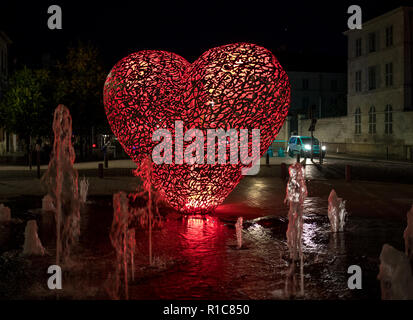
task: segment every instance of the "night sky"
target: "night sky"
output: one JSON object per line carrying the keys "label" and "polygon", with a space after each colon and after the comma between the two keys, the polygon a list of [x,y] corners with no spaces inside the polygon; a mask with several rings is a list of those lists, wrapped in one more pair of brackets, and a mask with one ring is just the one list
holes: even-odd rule
{"label": "night sky", "polygon": [[[0,6],[0,29],[6,32],[13,42],[11,49],[12,68],[24,64],[35,66],[40,64],[42,54],[49,53],[54,58],[60,58],[69,44],[76,44],[79,40],[90,42],[98,47],[108,69],[123,57],[132,52],[144,49],[161,49],[175,52],[192,61],[209,48],[233,42],[244,41],[255,43],[272,50],[288,69],[322,69],[328,65],[335,69],[345,71],[346,63],[346,37],[341,33],[347,29],[347,6],[357,3],[350,1],[262,1],[258,0],[240,1],[141,1],[137,0],[128,2],[119,0],[103,1],[35,1],[27,2],[2,0]],[[364,21],[402,5],[413,5],[413,1],[374,1],[357,1],[362,8]],[[61,5],[63,16],[63,30],[48,30],[47,25],[47,8],[53,4]]]}

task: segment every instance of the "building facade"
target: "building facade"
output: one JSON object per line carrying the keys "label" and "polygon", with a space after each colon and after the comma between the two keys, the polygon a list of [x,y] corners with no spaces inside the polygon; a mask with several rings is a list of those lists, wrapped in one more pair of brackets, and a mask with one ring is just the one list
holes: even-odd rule
{"label": "building facade", "polygon": [[[353,153],[371,156],[386,157],[401,159],[411,159],[413,147],[413,88],[412,84],[413,74],[413,8],[405,7],[400,7],[364,23],[361,30],[349,30],[344,33],[348,40],[348,78],[347,101],[347,116],[328,119],[320,119],[317,124],[315,134],[321,140],[330,145],[334,151]],[[299,125],[300,134],[305,134],[310,122],[302,118]]]}
{"label": "building facade", "polygon": [[[412,81],[413,71],[412,67],[413,57],[413,8],[400,7],[383,15],[364,23],[362,30],[352,30],[345,33],[348,38],[348,113],[353,119],[353,124],[349,131],[349,142],[359,144],[374,145],[382,150],[364,146],[366,152],[374,152],[379,154],[390,148],[399,153],[405,153],[403,146],[410,147],[413,143],[413,90]],[[358,148],[363,152],[363,145]]]}
{"label": "building facade", "polygon": [[287,71],[291,87],[291,104],[289,113],[290,121],[289,125],[292,132],[297,132],[298,128],[298,115],[302,114],[307,117],[311,117],[311,113],[318,118],[332,117],[345,115],[347,111],[346,96],[347,88],[346,73],[320,72],[309,72]]}

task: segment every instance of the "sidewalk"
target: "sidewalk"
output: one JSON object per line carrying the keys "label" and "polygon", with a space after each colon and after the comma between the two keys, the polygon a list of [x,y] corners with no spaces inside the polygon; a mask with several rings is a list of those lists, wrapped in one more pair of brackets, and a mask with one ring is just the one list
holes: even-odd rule
{"label": "sidewalk", "polygon": [[362,161],[367,162],[376,162],[387,163],[398,164],[409,165],[413,166],[413,161],[403,160],[390,160],[378,158],[373,158],[361,155],[356,155],[341,153],[327,153],[326,158],[342,160]]}
{"label": "sidewalk", "polygon": [[[131,160],[124,159],[122,160],[109,160],[108,167],[109,165],[109,169],[113,168],[134,169],[136,168],[136,164]],[[93,161],[91,162],[85,162],[75,163],[73,167],[79,170],[96,169],[97,170],[99,163],[103,163],[103,161]],[[270,157],[270,165],[279,165],[283,162],[287,164],[291,164],[295,162],[295,158],[287,157]],[[30,171],[29,167],[27,165],[23,166],[19,165],[0,165],[0,171]],[[260,159],[260,165],[266,165],[266,158],[265,156]],[[47,169],[49,167],[46,165],[41,165],[40,168],[42,171]],[[36,172],[37,168],[34,164],[31,171],[35,172]]]}
{"label": "sidewalk", "polygon": [[[136,164],[131,160],[124,159],[122,160],[109,160],[109,168],[125,168],[136,169]],[[97,169],[99,163],[103,163],[103,161],[94,161],[90,162],[82,162],[74,164],[74,168],[82,170],[87,169]],[[30,171],[29,167],[26,165],[22,166],[16,165],[15,166],[11,165],[0,165],[0,171]],[[46,170],[48,167],[48,165],[41,165],[40,168],[42,170]],[[36,165],[33,165],[31,171],[35,172],[37,169]]]}

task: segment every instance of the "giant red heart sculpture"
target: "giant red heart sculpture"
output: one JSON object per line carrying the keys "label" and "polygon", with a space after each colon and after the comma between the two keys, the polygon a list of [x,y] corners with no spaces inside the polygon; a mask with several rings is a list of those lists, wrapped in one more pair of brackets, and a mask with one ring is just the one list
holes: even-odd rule
{"label": "giant red heart sculpture", "polygon": [[[133,161],[139,165],[144,157],[151,154],[156,142],[152,141],[153,133],[159,128],[168,129],[174,138],[175,121],[182,121],[184,131],[195,128],[201,130],[206,138],[207,129],[260,129],[260,157],[264,154],[280,130],[288,111],[290,100],[290,87],[287,75],[273,54],[265,48],[250,43],[237,43],[210,49],[191,64],[181,57],[173,53],[148,50],[134,53],[124,58],[115,65],[107,77],[104,88],[104,101],[106,114],[112,130]],[[152,182],[155,188],[162,192],[166,201],[174,208],[185,213],[203,213],[212,210],[222,202],[240,181],[242,177],[241,170],[245,165],[239,161],[235,164],[189,164],[153,164]],[[186,140],[184,147],[188,145]]]}

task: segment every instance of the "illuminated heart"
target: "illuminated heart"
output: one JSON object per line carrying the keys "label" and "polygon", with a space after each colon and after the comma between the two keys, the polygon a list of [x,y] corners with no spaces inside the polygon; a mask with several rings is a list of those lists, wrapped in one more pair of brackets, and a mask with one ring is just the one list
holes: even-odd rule
{"label": "illuminated heart", "polygon": [[[260,130],[260,157],[264,154],[280,130],[287,115],[290,102],[290,87],[287,75],[273,54],[263,47],[246,43],[237,43],[210,49],[191,64],[181,57],[173,53],[148,50],[134,53],[124,58],[113,67],[106,80],[104,88],[104,101],[106,114],[112,130],[125,150],[138,166],[144,157],[152,154],[153,149],[159,142],[152,142],[153,133],[160,128],[169,130],[175,140],[175,121],[181,121],[184,133],[191,129],[200,129],[205,137],[205,164],[176,164],[178,149],[173,148],[172,153],[173,164],[154,164],[152,180],[154,187],[161,191],[169,205],[184,213],[204,213],[212,210],[221,204],[242,178],[242,169],[250,166],[239,161],[235,164],[207,164],[207,129],[236,129],[239,134],[241,129]],[[184,142],[184,150],[191,142]],[[226,146],[227,154],[229,160],[229,147]],[[218,146],[214,155],[218,157]],[[247,141],[251,149],[251,141]]]}

